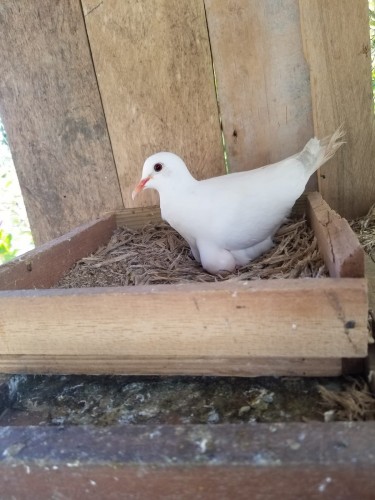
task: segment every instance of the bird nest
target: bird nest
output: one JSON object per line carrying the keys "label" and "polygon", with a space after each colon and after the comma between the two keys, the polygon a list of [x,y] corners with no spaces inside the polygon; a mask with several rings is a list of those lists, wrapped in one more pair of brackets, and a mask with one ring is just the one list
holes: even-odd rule
{"label": "bird nest", "polygon": [[274,238],[275,244],[271,250],[237,271],[223,276],[213,276],[206,272],[194,259],[187,243],[179,234],[166,223],[149,224],[141,229],[120,228],[115,231],[107,246],[98,249],[96,253],[77,262],[75,266],[58,284],[58,288],[73,288],[167,284],[194,282],[214,282],[232,279],[241,280],[293,278],[308,277],[315,278],[327,276],[327,271],[318,250],[315,236],[305,219],[289,221],[280,228]]}
{"label": "bird nest", "polygon": [[366,216],[353,220],[350,224],[353,230],[356,234],[362,246],[366,252],[371,258],[375,263],[375,203],[370,209]]}

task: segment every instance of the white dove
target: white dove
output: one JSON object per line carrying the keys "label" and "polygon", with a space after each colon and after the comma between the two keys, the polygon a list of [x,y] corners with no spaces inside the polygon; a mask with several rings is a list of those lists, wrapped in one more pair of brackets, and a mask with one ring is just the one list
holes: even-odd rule
{"label": "white dove", "polygon": [[289,214],[295,202],[302,194],[309,178],[316,170],[331,158],[343,143],[344,132],[340,127],[331,137],[321,140],[313,138],[308,142],[302,151],[280,162],[248,171],[228,174],[199,181],[192,176],[181,158],[171,152],[160,152],[148,157],[143,166],[142,177],[132,194],[133,199],[143,189],[156,189],[159,193],[162,218],[170,224],[189,244],[194,257],[210,274],[218,274],[224,271],[233,272],[236,267],[241,267],[271,248],[273,244],[272,237]]}

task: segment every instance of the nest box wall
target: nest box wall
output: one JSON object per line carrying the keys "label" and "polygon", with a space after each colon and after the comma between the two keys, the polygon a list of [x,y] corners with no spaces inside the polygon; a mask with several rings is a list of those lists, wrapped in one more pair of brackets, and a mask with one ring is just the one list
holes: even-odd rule
{"label": "nest box wall", "polygon": [[[196,177],[205,178],[225,172],[222,133],[231,171],[248,169],[279,160],[298,151],[313,134],[322,138],[344,122],[347,144],[311,182],[310,187],[318,182],[324,198],[345,217],[364,214],[375,199],[374,155],[375,151],[371,82],[367,0],[357,0],[355,11],[351,0],[226,0],[190,0],[137,2],[86,0],[3,0],[0,7],[0,113],[7,131],[34,237],[37,243],[45,242],[108,210],[134,206],[130,194],[139,177],[144,159],[157,150],[171,150],[182,156]],[[145,193],[136,198],[137,205],[151,205],[157,202],[156,194]]]}

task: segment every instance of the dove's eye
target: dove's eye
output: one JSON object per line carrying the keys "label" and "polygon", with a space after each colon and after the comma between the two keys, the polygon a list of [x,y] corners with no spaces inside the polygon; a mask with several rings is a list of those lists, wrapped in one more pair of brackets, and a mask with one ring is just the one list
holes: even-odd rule
{"label": "dove's eye", "polygon": [[155,173],[156,172],[160,172],[162,170],[163,166],[161,163],[156,163],[153,168],[154,168]]}

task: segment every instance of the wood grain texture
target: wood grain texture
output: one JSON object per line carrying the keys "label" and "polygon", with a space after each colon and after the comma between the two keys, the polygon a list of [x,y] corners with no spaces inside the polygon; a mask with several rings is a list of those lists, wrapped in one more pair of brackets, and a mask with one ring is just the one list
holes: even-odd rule
{"label": "wood grain texture", "polygon": [[196,357],[226,358],[293,357],[301,358],[366,357],[368,340],[367,321],[368,312],[365,279],[298,279],[204,284],[164,285],[115,288],[54,290],[33,290],[0,292],[0,354],[11,355],[27,354],[36,355],[106,356],[155,357],[191,358]]}
{"label": "wood grain texture", "polygon": [[[308,69],[304,58],[300,29],[298,0],[230,0],[224,3],[219,0],[205,0],[213,58],[218,86],[218,96],[229,163],[231,172],[250,169],[278,161],[298,152],[313,135],[313,127],[309,75]],[[314,183],[310,183],[310,189],[315,188]]]}
{"label": "wood grain texture", "polygon": [[151,206],[149,207],[140,207],[125,209],[116,212],[116,221],[117,227],[126,227],[132,229],[137,229],[142,227],[149,223],[158,223],[162,220],[161,215],[160,206]]}
{"label": "wood grain texture", "polygon": [[155,205],[158,199],[156,192],[147,191],[132,201],[131,192],[140,179],[143,163],[148,156],[159,151],[171,151],[183,157],[192,174],[201,179],[225,173],[224,160],[209,43],[203,4],[202,0],[177,0],[172,3],[166,0],[150,0],[146,3],[138,2],[82,0],[88,34],[119,177],[122,192],[126,207]]}
{"label": "wood grain texture", "polygon": [[308,203],[308,209],[307,213],[309,222],[313,229],[317,240],[319,249],[331,276],[337,278],[341,277],[362,278],[365,274],[365,256],[364,251],[355,234],[346,219],[342,218],[333,210],[329,206],[323,199],[319,192],[308,193],[307,199]]}
{"label": "wood grain texture", "polygon": [[[234,491],[236,500],[248,500],[251,491],[251,498],[258,500],[294,500],[298,499],[319,500],[351,500],[355,499],[372,500],[375,483],[373,471],[373,462],[367,463],[360,467],[347,463],[310,465],[302,466],[294,461],[287,464],[272,465],[272,455],[265,448],[255,455],[260,460],[264,460],[266,465],[248,466],[227,463],[179,466],[174,464],[175,456],[170,456],[171,463],[161,467],[149,464],[145,465],[139,462],[139,454],[134,452],[134,463],[123,465],[108,463],[78,463],[74,458],[67,463],[49,461],[49,465],[41,465],[41,461],[27,461],[20,463],[0,464],[3,498],[31,499],[36,498],[43,500],[54,498],[75,499],[78,491],[80,499],[95,500],[124,498],[142,500],[176,500],[233,500]],[[346,441],[330,442],[332,447],[346,446]],[[199,451],[199,443],[206,443],[203,436],[194,447]],[[320,443],[325,437],[317,434],[315,438]],[[239,439],[235,442],[239,448],[243,447],[243,442]],[[81,436],[77,434],[76,449],[81,441]],[[147,445],[151,447],[155,444],[151,440]],[[107,446],[107,442],[102,442],[103,449]],[[125,450],[128,446],[121,441]],[[53,449],[54,455],[58,454],[57,450]],[[18,443],[15,448],[23,445]]]}
{"label": "wood grain texture", "polygon": [[40,289],[53,287],[57,282],[78,260],[91,254],[101,246],[107,244],[116,227],[115,215],[107,215],[95,221],[83,225],[56,239],[18,257],[0,267],[0,290]]}
{"label": "wood grain texture", "polygon": [[6,0],[0,3],[0,60],[1,72],[0,95],[0,112],[8,134],[12,153],[36,244],[42,244],[105,212],[122,206],[122,200],[105,121],[88,44],[79,0],[41,0],[37,2]]}
{"label": "wood grain texture", "polygon": [[[102,374],[125,375],[163,375],[224,376],[247,377],[272,376],[292,376],[315,377],[338,376],[359,373],[363,374],[364,370],[354,366],[348,370],[344,369],[342,360],[337,358],[246,358],[240,357],[236,358],[192,357],[159,357],[153,356],[132,358],[125,356],[108,356],[64,355],[60,356],[44,355],[0,355],[0,373],[12,374],[77,374],[98,375]],[[1,384],[0,386],[0,401],[1,399]]]}
{"label": "wood grain texture", "polygon": [[346,145],[340,149],[332,160],[321,168],[319,179],[321,193],[330,206],[347,219],[365,215],[375,200],[375,130],[371,81],[371,56],[369,36],[368,0],[356,0],[355,5],[351,0],[300,0],[301,22],[305,54],[310,70],[311,88],[315,134],[320,137],[330,135],[342,123],[346,132]]}
{"label": "wood grain texture", "polygon": [[249,500],[249,491],[253,500],[337,499],[344,500],[373,500],[375,484],[373,443],[375,439],[375,426],[373,422],[328,423],[312,422],[306,423],[258,424],[175,425],[165,426],[156,425],[84,426],[28,426],[6,427],[1,428],[0,465],[3,498],[31,499],[76,498],[95,500],[125,498],[131,499],[228,500]]}

